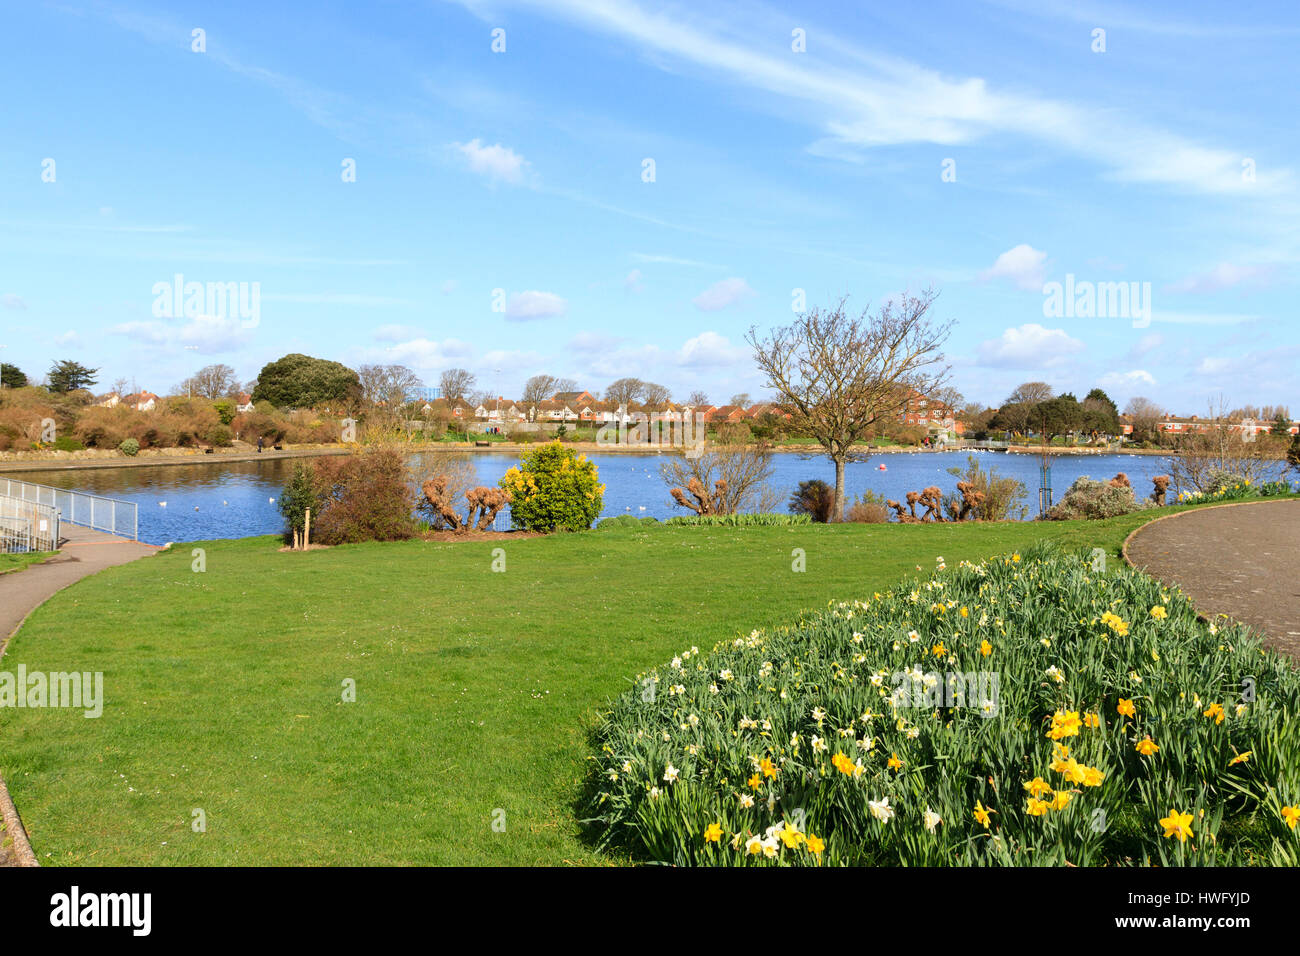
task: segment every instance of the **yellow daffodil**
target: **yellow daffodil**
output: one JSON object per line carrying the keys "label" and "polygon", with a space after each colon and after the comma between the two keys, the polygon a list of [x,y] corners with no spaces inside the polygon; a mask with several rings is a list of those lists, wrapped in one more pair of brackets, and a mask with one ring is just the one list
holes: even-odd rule
{"label": "yellow daffodil", "polygon": [[1054,795],[1051,805],[1051,809],[1056,810],[1061,810],[1065,808],[1072,798],[1072,793],[1068,791],[1057,791]]}
{"label": "yellow daffodil", "polygon": [[887,761],[887,767],[896,771],[900,771],[904,765],[902,760],[895,754],[891,754],[891,758]]}
{"label": "yellow daffodil", "polygon": [[781,840],[788,849],[796,849],[805,838],[803,834],[793,827],[787,822],[779,834]]}
{"label": "yellow daffodil", "polygon": [[1040,799],[1032,797],[1028,800],[1026,811],[1030,816],[1042,816],[1048,811],[1049,807],[1048,803]]}
{"label": "yellow daffodil", "polygon": [[1083,720],[1084,725],[1089,728],[1098,728],[1100,725],[1100,715],[1094,712],[1084,713]]}
{"label": "yellow daffodil", "polygon": [[819,856],[824,851],[825,847],[824,841],[815,835],[810,833],[806,839],[806,846],[809,851]]}
{"label": "yellow daffodil", "polygon": [[1097,768],[1089,767],[1084,767],[1084,776],[1082,782],[1084,786],[1089,787],[1099,786],[1103,781],[1105,774]]}
{"label": "yellow daffodil", "polygon": [[1157,752],[1159,748],[1149,736],[1136,744],[1135,748],[1138,753],[1149,756]]}
{"label": "yellow daffodil", "polygon": [[704,833],[704,839],[706,843],[719,843],[724,832],[721,827],[717,822],[709,824]]}
{"label": "yellow daffodil", "polygon": [[981,641],[980,650],[981,655],[986,657],[990,655],[993,648],[990,642],[986,639]]}
{"label": "yellow daffodil", "polygon": [[1023,784],[1023,788],[1034,797],[1040,797],[1045,793],[1052,793],[1052,787],[1040,777],[1036,777],[1032,780]]}
{"label": "yellow daffodil", "polygon": [[1210,705],[1208,709],[1203,712],[1203,716],[1213,718],[1216,724],[1221,724],[1225,718],[1225,713],[1222,707],[1219,703],[1215,702]]}
{"label": "yellow daffodil", "polygon": [[1168,613],[1166,607],[1162,605],[1155,605],[1150,610],[1151,617],[1162,621],[1168,617]]}
{"label": "yellow daffodil", "polygon": [[1171,808],[1168,817],[1163,818],[1159,821],[1164,830],[1163,836],[1167,838],[1176,836],[1181,842],[1185,842],[1188,837],[1194,835],[1191,826],[1193,820],[1192,813],[1181,814],[1175,809]]}
{"label": "yellow daffodil", "polygon": [[1136,718],[1136,709],[1132,700],[1128,699],[1120,698],[1117,706],[1117,710],[1120,715],[1131,718]]}
{"label": "yellow daffodil", "polygon": [[1253,751],[1246,751],[1236,755],[1233,759],[1229,761],[1228,766],[1232,766],[1241,763],[1246,763],[1253,754]]}
{"label": "yellow daffodil", "polygon": [[1298,822],[1300,822],[1300,806],[1283,806],[1281,809],[1281,816],[1291,830],[1295,830]]}
{"label": "yellow daffodil", "polygon": [[988,830],[990,821],[990,814],[996,812],[983,807],[982,802],[978,801],[974,806],[973,815],[976,821],[980,823]]}
{"label": "yellow daffodil", "polygon": [[1052,727],[1047,733],[1048,737],[1054,740],[1059,740],[1065,737],[1077,735],[1081,724],[1079,713],[1057,710],[1052,718]]}
{"label": "yellow daffodil", "polygon": [[779,771],[768,757],[764,757],[760,763],[760,769],[765,777],[775,777]]}

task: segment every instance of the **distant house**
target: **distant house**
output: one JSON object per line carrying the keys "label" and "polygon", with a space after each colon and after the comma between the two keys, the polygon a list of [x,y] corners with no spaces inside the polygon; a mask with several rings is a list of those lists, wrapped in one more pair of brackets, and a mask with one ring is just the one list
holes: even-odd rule
{"label": "distant house", "polygon": [[104,407],[108,408],[117,407],[122,401],[121,396],[115,391],[103,396],[95,403],[97,407]]}
{"label": "distant house", "polygon": [[578,414],[567,402],[556,400],[544,400],[537,404],[536,420],[541,421],[566,422],[579,420]]}
{"label": "distant house", "polygon": [[589,405],[597,401],[597,397],[588,391],[575,391],[559,392],[552,396],[551,400],[557,402],[576,408],[583,405]]}
{"label": "distant house", "polygon": [[120,400],[120,404],[123,404],[137,411],[147,412],[155,409],[160,396],[146,390],[138,393],[126,396]]}
{"label": "distant house", "polygon": [[900,410],[898,417],[900,424],[919,426],[928,430],[952,432],[959,435],[964,432],[964,424],[956,419],[956,410],[935,399],[930,398],[915,390],[910,390],[906,401]]}
{"label": "distant house", "polygon": [[255,408],[251,396],[245,392],[241,392],[238,396],[236,407],[237,412],[242,413],[250,412]]}
{"label": "distant house", "polygon": [[[1173,435],[1202,434],[1222,428],[1238,434],[1244,440],[1253,442],[1259,434],[1270,432],[1274,424],[1271,420],[1259,420],[1248,418],[1236,420],[1203,419],[1195,415],[1186,417],[1178,416],[1166,416],[1156,423],[1157,430]],[[1292,435],[1300,433],[1300,422],[1291,422],[1287,430]]]}

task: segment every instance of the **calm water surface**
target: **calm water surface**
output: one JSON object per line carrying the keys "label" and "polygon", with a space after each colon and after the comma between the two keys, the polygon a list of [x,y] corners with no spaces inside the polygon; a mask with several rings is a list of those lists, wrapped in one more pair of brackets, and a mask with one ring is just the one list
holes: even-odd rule
{"label": "calm water surface", "polygon": [[[15,477],[44,484],[138,502],[141,540],[155,544],[279,533],[283,523],[275,503],[297,460],[279,459],[261,462],[176,465],[13,473]],[[906,493],[935,483],[951,494],[957,482],[946,469],[966,465],[966,452],[924,453],[889,453],[847,466],[848,495],[855,496],[868,489],[900,501]],[[606,487],[603,516],[622,514],[648,515],[663,519],[686,511],[673,503],[659,474],[660,457],[651,455],[590,454]],[[1150,494],[1152,476],[1169,472],[1167,458],[1121,454],[1098,456],[1061,456],[1053,460],[1052,481],[1056,501],[1080,474],[1103,480],[1125,471],[1139,496]],[[774,456],[773,485],[786,494],[802,480],[818,478],[834,483],[834,465],[822,457],[780,452]],[[1031,510],[1036,510],[1040,459],[1033,455],[978,452],[981,465],[1022,481],[1029,490]],[[493,486],[518,457],[507,453],[475,453],[473,459],[480,483]],[[509,527],[505,515],[498,518],[498,528]],[[418,471],[419,456],[412,462]]]}

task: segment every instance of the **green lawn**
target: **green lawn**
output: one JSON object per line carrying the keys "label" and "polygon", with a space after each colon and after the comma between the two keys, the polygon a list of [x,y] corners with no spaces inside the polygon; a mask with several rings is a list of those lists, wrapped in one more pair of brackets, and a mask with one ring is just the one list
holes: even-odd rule
{"label": "green lawn", "polygon": [[[627,529],[506,541],[506,573],[490,571],[497,542],[360,544],[307,553],[280,553],[273,538],[206,542],[206,573],[192,572],[191,545],[98,574],[58,594],[30,617],[3,659],[4,671],[103,671],[107,704],[99,720],[71,710],[0,710],[0,766],[43,864],[554,864],[611,862],[584,843],[574,809],[592,715],[638,671],[693,645],[705,650],[721,639],[797,617],[800,610],[886,588],[942,555],[949,564],[1025,547],[1040,537],[1116,555],[1122,539],[1151,513],[1098,522]],[[340,702],[345,678],[356,680],[358,702]],[[794,548],[806,550],[807,572],[791,572]],[[192,810],[206,811],[207,833],[191,831]],[[495,809],[505,810],[505,833],[491,829]]]}
{"label": "green lawn", "polygon": [[0,553],[0,574],[19,571],[33,564],[39,563],[53,556],[55,552],[33,552],[29,553]]}

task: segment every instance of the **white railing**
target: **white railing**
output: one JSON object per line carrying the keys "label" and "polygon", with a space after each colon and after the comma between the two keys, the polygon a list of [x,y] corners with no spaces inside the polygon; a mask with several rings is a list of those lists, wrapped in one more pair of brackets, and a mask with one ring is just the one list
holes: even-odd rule
{"label": "white railing", "polygon": [[58,551],[60,532],[58,510],[50,505],[0,494],[0,552]]}
{"label": "white railing", "polygon": [[136,503],[73,491],[0,476],[0,495],[44,505],[56,509],[62,521],[138,540],[138,507]]}

